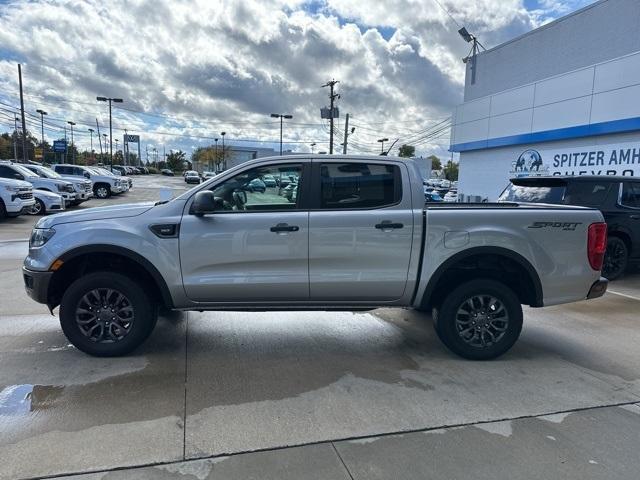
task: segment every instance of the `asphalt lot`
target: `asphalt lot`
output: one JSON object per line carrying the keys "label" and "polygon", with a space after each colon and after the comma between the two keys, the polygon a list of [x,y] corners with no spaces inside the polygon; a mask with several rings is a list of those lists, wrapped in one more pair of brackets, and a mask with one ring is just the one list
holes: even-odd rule
{"label": "asphalt lot", "polygon": [[[368,313],[291,312],[281,313],[195,312],[163,316],[150,340],[132,357],[99,360],[80,353],[67,343],[54,316],[24,295],[20,267],[34,217],[22,217],[0,223],[0,479],[79,474],[73,478],[110,479],[148,478],[185,479],[313,478],[324,479],[459,478],[492,479],[572,478],[638,479],[640,426],[640,274],[631,274],[610,286],[610,293],[597,300],[543,309],[526,309],[523,336],[511,352],[495,362],[469,362],[453,356],[437,341],[428,316],[413,311],[381,309]],[[158,199],[160,187],[185,189],[181,178],[134,177],[134,190],[117,198],[89,202],[86,206]]]}

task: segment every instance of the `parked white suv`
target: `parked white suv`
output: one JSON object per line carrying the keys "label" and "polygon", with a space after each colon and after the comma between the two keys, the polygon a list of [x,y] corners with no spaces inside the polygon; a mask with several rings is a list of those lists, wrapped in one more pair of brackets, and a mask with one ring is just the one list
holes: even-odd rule
{"label": "parked white suv", "polygon": [[53,170],[60,175],[69,176],[88,179],[92,181],[92,188],[95,196],[102,199],[107,198],[114,194],[122,193],[124,190],[122,181],[114,175],[108,175],[95,171],[89,167],[77,165],[63,164],[52,165]]}
{"label": "parked white suv", "polygon": [[31,211],[35,203],[32,186],[30,183],[24,181],[0,178],[0,218],[17,216],[21,214],[26,214]]}
{"label": "parked white suv", "polygon": [[76,194],[72,183],[63,179],[54,179],[41,177],[23,165],[11,162],[0,162],[0,177],[2,178],[23,180],[30,183],[34,189],[48,191],[60,195],[64,200],[65,205],[71,204],[76,198]]}
{"label": "parked white suv", "polygon": [[43,178],[64,180],[72,183],[73,187],[74,187],[75,199],[71,201],[71,205],[78,205],[88,200],[93,197],[92,182],[88,179],[71,176],[62,176],[51,169],[42,165],[30,164],[23,165],[23,166]]}

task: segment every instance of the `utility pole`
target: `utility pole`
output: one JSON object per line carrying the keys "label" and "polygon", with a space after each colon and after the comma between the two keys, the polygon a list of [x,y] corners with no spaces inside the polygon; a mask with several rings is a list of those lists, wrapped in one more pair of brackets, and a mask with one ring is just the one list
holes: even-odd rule
{"label": "utility pole", "polygon": [[66,122],[70,125],[71,133],[71,139],[72,159],[72,163],[74,164],[76,163],[75,152],[74,143],[73,126],[77,124],[76,123],[72,121],[70,121]]}
{"label": "utility pole", "polygon": [[24,106],[23,93],[22,75],[21,70],[21,64],[18,64],[19,82],[20,98],[21,112],[22,134],[23,159],[23,163],[28,163],[28,155],[26,143],[26,126]]}
{"label": "utility pole", "polygon": [[316,145],[316,143],[314,142],[310,144],[311,150],[312,155],[314,152],[314,148]]}
{"label": "utility pole", "polygon": [[347,154],[348,136],[354,132],[355,131],[355,127],[352,128],[350,133],[349,130],[349,113],[347,113],[345,117],[344,141],[343,146],[343,154],[345,155]]}
{"label": "utility pole", "polygon": [[334,117],[335,119],[334,110],[334,101],[338,98],[340,98],[340,95],[334,93],[334,87],[340,81],[331,80],[321,87],[329,87],[330,89],[329,100],[330,98],[330,111],[329,115],[330,125],[330,138],[329,153],[333,155],[333,148],[334,126]]}
{"label": "utility pole", "polygon": [[14,131],[13,140],[14,160],[16,161],[18,160],[17,153],[17,140],[18,136],[17,125],[18,117],[14,116]]}

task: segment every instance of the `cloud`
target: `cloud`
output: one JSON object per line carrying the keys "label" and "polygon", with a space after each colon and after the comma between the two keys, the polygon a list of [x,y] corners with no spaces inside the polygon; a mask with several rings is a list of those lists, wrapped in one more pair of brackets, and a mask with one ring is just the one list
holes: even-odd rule
{"label": "cloud", "polygon": [[[453,107],[461,101],[464,70],[461,60],[470,47],[459,38],[455,22],[432,0],[396,0],[374,1],[352,0],[199,0],[188,2],[165,0],[48,2],[19,0],[3,6],[0,15],[0,102],[17,105],[16,59],[23,63],[27,109],[45,108],[49,113],[46,137],[59,138],[66,119],[78,122],[78,143],[88,142],[82,132],[95,125],[96,116],[103,126],[108,119],[105,105],[95,102],[96,95],[124,97],[123,110],[114,110],[115,131],[126,128],[157,146],[188,149],[208,143],[224,129],[229,140],[240,138],[270,141],[278,139],[279,125],[267,116],[273,112],[294,114],[294,119],[287,125],[285,137],[293,149],[308,150],[307,142],[315,141],[320,149],[326,149],[328,127],[319,118],[319,108],[328,104],[327,90],[320,87],[329,79],[338,78],[339,105],[342,116],[349,111],[356,129],[351,141],[355,151],[377,152],[377,136],[418,140],[419,153],[446,152],[446,136],[430,141],[423,138],[430,125],[449,116]],[[549,19],[584,5],[586,0],[538,0],[528,11],[521,0],[440,0],[458,23],[466,25],[489,47],[525,32]],[[0,126],[10,128],[8,107],[0,105]]]}

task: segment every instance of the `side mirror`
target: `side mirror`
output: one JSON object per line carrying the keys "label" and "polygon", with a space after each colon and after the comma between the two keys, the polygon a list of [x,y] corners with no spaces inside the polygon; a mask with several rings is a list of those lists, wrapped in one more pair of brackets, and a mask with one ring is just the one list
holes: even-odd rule
{"label": "side mirror", "polygon": [[24,176],[22,174],[18,173],[14,173],[14,177],[19,180],[24,180]]}
{"label": "side mirror", "polygon": [[223,202],[221,198],[214,196],[213,191],[206,190],[196,193],[190,212],[197,216],[201,216],[214,213],[215,211],[219,211],[223,209]]}
{"label": "side mirror", "polygon": [[92,177],[91,176],[90,173],[89,173],[85,171],[83,174],[84,177],[88,179]]}

